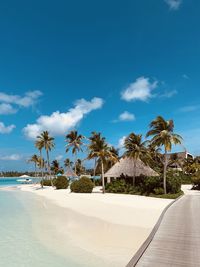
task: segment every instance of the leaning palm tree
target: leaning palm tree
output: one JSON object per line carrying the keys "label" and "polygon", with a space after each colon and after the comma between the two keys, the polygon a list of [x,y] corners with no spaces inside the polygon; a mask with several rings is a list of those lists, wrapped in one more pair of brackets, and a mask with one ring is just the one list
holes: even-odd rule
{"label": "leaning palm tree", "polygon": [[75,175],[76,173],[76,165],[77,157],[77,153],[81,151],[82,153],[83,140],[85,137],[83,135],[79,134],[78,133],[75,129],[74,131],[72,131],[68,134],[66,136],[66,140],[65,140],[67,143],[66,148],[66,152],[67,152],[71,149],[72,151],[73,156],[74,154],[74,159]]}
{"label": "leaning palm tree", "polygon": [[174,124],[173,120],[170,120],[166,121],[163,117],[159,116],[157,118],[150,123],[150,130],[147,132],[146,137],[152,136],[151,144],[155,147],[164,147],[164,158],[163,167],[164,165],[163,172],[163,183],[164,191],[165,195],[167,193],[166,182],[166,178],[168,162],[167,154],[171,151],[173,143],[174,145],[181,144],[182,142],[182,137],[179,135],[174,133]]}
{"label": "leaning palm tree", "polygon": [[32,157],[27,161],[29,162],[33,162],[34,163],[35,171],[35,176],[36,178],[37,167],[39,158],[38,157],[35,153],[33,156],[32,154]]}
{"label": "leaning palm tree", "polygon": [[102,190],[104,194],[105,192],[105,187],[104,168],[104,162],[108,160],[110,160],[117,161],[118,159],[114,153],[110,150],[110,148],[106,142],[105,138],[100,136],[101,137],[97,139],[95,143],[93,142],[91,142],[88,146],[89,152],[88,159],[97,159],[98,162],[99,160],[101,164],[101,168],[102,186]]}
{"label": "leaning palm tree", "polygon": [[37,137],[37,141],[39,145],[40,143],[41,151],[43,147],[44,148],[46,152],[47,160],[47,164],[48,172],[51,180],[51,171],[50,164],[49,153],[55,145],[54,142],[54,138],[50,136],[48,131],[44,131],[38,136]]}
{"label": "leaning palm tree", "polygon": [[132,159],[133,159],[134,169],[135,173],[133,175],[133,186],[135,185],[136,171],[136,164],[139,159],[145,163],[147,163],[150,156],[148,149],[146,147],[146,141],[145,143],[142,139],[142,135],[138,135],[134,133],[132,133],[125,139],[124,144],[125,151],[124,156],[129,158]]}

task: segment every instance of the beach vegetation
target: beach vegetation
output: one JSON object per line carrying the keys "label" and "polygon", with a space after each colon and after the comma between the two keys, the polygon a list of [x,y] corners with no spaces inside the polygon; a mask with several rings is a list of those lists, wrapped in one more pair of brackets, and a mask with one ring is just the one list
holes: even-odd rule
{"label": "beach vegetation", "polygon": [[70,186],[71,192],[78,193],[92,193],[92,191],[94,187],[94,183],[87,177],[83,177],[78,180],[72,182]]}
{"label": "beach vegetation", "polygon": [[94,140],[90,138],[89,137],[90,142],[88,146],[89,153],[87,159],[95,159],[97,162],[101,167],[102,188],[102,192],[105,193],[105,176],[104,178],[105,170],[105,165],[107,161],[112,161],[113,163],[118,161],[118,157],[115,152],[114,153],[112,147],[107,144],[105,137],[102,137],[101,134],[98,134]]}
{"label": "beach vegetation", "polygon": [[33,155],[32,156],[28,161],[29,162],[35,163],[34,164],[35,172],[34,176],[36,177],[37,170],[38,160],[39,162],[39,157],[35,154]]}
{"label": "beach vegetation", "polygon": [[[150,157],[148,149],[147,149],[145,141],[142,140],[142,135],[138,135],[134,133],[132,133],[125,139],[124,144],[125,151],[124,156],[129,158],[133,159],[134,169],[136,172],[136,163],[139,159],[145,163],[147,163]],[[135,184],[136,173],[133,174],[133,175],[133,187]]]}
{"label": "beach vegetation", "polygon": [[[54,142],[54,138],[50,136],[49,132],[47,131],[43,131],[38,137],[37,135],[37,139],[35,145],[37,145],[38,148],[42,151],[43,147],[44,148],[46,152],[47,166],[48,172],[51,180],[52,182],[51,173],[50,160],[49,153],[55,146]],[[53,183],[52,184],[53,186]]]}
{"label": "beach vegetation", "polygon": [[58,189],[67,189],[69,185],[69,183],[68,179],[64,176],[58,176],[58,177],[54,179],[53,183],[57,190]]}
{"label": "beach vegetation", "polygon": [[156,148],[164,148],[163,172],[163,183],[164,193],[167,194],[167,180],[166,182],[167,174],[168,160],[167,155],[172,149],[172,145],[182,144],[182,137],[174,132],[174,124],[173,120],[165,120],[162,116],[158,116],[157,118],[153,120],[150,124],[150,130],[147,132],[146,137],[148,137],[152,136],[152,138],[150,141],[151,145]]}
{"label": "beach vegetation", "polygon": [[72,130],[74,131],[68,132],[70,133],[66,135],[66,139],[65,140],[67,144],[66,147],[66,153],[68,153],[71,149],[73,156],[74,154],[74,171],[77,176],[77,164],[76,166],[77,160],[77,153],[79,152],[83,152],[83,150],[82,148],[84,144],[83,141],[85,138],[83,135],[79,134],[78,133],[76,130]]}

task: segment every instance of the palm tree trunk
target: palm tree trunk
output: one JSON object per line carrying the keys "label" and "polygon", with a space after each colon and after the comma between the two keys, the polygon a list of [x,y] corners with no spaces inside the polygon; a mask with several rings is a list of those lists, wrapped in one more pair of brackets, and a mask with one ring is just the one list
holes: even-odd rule
{"label": "palm tree trunk", "polygon": [[166,180],[167,170],[167,152],[165,149],[164,160],[164,165],[163,178],[163,182],[164,194],[167,194]]}
{"label": "palm tree trunk", "polygon": [[102,176],[102,189],[103,195],[105,192],[105,185],[104,172],[104,165],[102,160],[101,162]]}
{"label": "palm tree trunk", "polygon": [[74,156],[75,154],[74,159],[74,171],[76,176],[77,176],[77,172],[76,174],[77,171],[77,167],[76,165],[77,159],[77,155],[75,151]]}
{"label": "palm tree trunk", "polygon": [[41,185],[43,189],[43,175],[44,177],[43,170],[43,162],[42,155],[42,151],[40,148],[40,155],[41,163],[40,168],[42,176]]}
{"label": "palm tree trunk", "polygon": [[94,168],[93,175],[95,178],[96,173],[97,163],[97,159],[95,157],[95,161]]}
{"label": "palm tree trunk", "polygon": [[49,157],[49,152],[50,151],[46,150],[47,154],[47,158],[48,170],[51,182],[52,187],[53,185],[51,174],[50,162]]}
{"label": "palm tree trunk", "polygon": [[134,162],[133,165],[134,163],[134,168],[133,181],[133,186],[135,186],[136,172],[136,160],[134,158]]}
{"label": "palm tree trunk", "polygon": [[36,177],[36,161],[35,163],[35,179]]}

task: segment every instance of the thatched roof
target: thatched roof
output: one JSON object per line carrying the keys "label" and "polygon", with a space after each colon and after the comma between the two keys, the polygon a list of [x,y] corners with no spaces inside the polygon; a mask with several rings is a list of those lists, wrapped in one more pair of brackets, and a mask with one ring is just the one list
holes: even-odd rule
{"label": "thatched roof", "polygon": [[[136,177],[141,175],[148,176],[158,176],[158,173],[157,173],[152,169],[148,166],[144,164],[141,160],[136,160],[132,159],[125,157],[127,158],[121,158],[119,162],[118,162],[105,173],[105,177],[109,178],[110,177],[116,178],[122,176],[122,175],[130,177],[136,176]],[[134,163],[135,160],[135,164]]]}
{"label": "thatched roof", "polygon": [[74,171],[70,168],[68,168],[64,174],[64,176],[69,177],[77,177],[77,176]]}

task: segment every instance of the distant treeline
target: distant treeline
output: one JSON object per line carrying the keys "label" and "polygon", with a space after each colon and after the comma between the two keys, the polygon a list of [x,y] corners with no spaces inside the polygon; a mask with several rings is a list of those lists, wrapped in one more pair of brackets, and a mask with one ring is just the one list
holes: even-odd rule
{"label": "distant treeline", "polygon": [[[7,171],[5,172],[0,172],[0,177],[18,177],[24,175],[32,176],[33,177],[35,176],[35,172],[25,172],[11,171]],[[85,174],[91,174],[92,176],[93,172],[93,169],[89,169],[85,171]],[[39,177],[43,176],[42,175],[42,173],[38,172],[36,172],[36,176]],[[48,175],[48,172],[46,172],[43,174],[44,176]]]}

